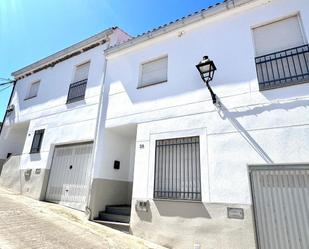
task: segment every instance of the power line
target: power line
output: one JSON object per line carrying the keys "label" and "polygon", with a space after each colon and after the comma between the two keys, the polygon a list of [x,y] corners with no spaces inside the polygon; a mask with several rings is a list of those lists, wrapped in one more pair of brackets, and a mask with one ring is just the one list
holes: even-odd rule
{"label": "power line", "polygon": [[3,81],[12,81],[10,79],[6,78],[4,78],[0,77],[0,80]]}
{"label": "power line", "polygon": [[4,88],[0,89],[0,93],[1,92],[5,90],[10,87],[12,87],[10,85]]}
{"label": "power line", "polygon": [[0,87],[1,86],[14,83],[14,81],[10,81],[8,82],[0,83]]}

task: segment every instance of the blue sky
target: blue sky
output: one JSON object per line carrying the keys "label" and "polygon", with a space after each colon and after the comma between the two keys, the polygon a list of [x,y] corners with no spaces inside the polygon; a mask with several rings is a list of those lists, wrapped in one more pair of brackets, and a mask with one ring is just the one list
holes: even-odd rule
{"label": "blue sky", "polygon": [[[105,29],[112,26],[117,26],[134,36],[198,10],[202,9],[221,1],[219,0],[106,0],[0,0],[0,78],[9,78],[12,72],[73,44]],[[0,122],[2,119],[11,90],[10,88],[4,90],[0,85]]]}

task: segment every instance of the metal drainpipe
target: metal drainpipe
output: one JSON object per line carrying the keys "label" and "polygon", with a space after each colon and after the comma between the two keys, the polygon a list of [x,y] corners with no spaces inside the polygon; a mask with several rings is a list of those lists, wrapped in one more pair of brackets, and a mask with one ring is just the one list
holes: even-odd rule
{"label": "metal drainpipe", "polygon": [[8,103],[4,116],[2,124],[0,128],[0,136],[4,125],[7,114],[7,110],[11,103],[11,102],[15,88],[17,81],[18,80],[13,80],[12,83],[13,83],[13,87],[11,93]]}
{"label": "metal drainpipe", "polygon": [[[98,137],[97,139],[98,128],[100,121],[100,114],[102,110],[104,87],[106,78],[107,60],[105,54],[104,55],[104,65],[103,76],[101,85],[99,101],[97,115],[94,137],[93,149],[92,158],[92,162],[91,177],[88,190],[87,201],[86,210],[88,214],[88,220],[91,220],[92,212],[91,207],[90,209],[91,194],[93,179],[94,171],[95,153],[94,153],[96,148]],[[105,50],[109,48],[110,46],[110,39],[108,36],[107,40],[108,44],[106,49]]]}

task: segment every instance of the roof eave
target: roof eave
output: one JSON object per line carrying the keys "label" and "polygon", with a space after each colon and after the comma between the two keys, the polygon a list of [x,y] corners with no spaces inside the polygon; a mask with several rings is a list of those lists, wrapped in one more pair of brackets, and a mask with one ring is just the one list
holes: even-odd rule
{"label": "roof eave", "polygon": [[11,74],[15,79],[20,77],[38,68],[53,62],[62,57],[80,50],[90,45],[102,40],[106,38],[113,33],[114,27],[105,30],[97,34],[77,43],[71,46],[53,54],[36,62],[31,64],[16,71]]}
{"label": "roof eave", "polygon": [[234,8],[241,6],[250,2],[256,1],[258,0],[228,0],[210,7],[197,13],[184,17],[169,24],[163,25],[158,28],[131,39],[124,43],[109,48],[105,50],[105,54],[108,55],[120,51],[138,44],[176,30],[210,17],[218,14],[228,10]]}

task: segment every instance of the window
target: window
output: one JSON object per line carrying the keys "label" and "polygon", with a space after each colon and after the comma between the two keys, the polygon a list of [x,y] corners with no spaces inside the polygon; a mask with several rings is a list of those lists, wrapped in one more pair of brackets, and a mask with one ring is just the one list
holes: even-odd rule
{"label": "window", "polygon": [[298,16],[293,16],[288,18],[265,25],[253,29],[253,33],[255,45],[256,58],[255,59],[260,90],[263,90],[286,86],[303,82],[309,79],[309,48],[307,43],[306,45],[302,32]]}
{"label": "window", "polygon": [[148,62],[141,65],[140,79],[138,87],[140,88],[143,87],[155,84],[162,83],[167,81],[168,60],[167,56],[165,57]]}
{"label": "window", "polygon": [[172,139],[162,140],[156,140],[155,172],[154,193],[154,198],[161,199],[191,200],[196,201],[201,201],[200,159],[199,136],[194,137],[189,137]]}
{"label": "window", "polygon": [[305,44],[298,16],[293,16],[288,18],[267,24],[253,29],[254,40],[255,44],[256,56],[266,55],[267,54],[303,45]]}
{"label": "window", "polygon": [[31,148],[30,153],[39,153],[40,151],[43,138],[44,132],[46,130],[42,129],[40,130],[36,130],[34,135],[32,144]]}
{"label": "window", "polygon": [[30,87],[28,94],[26,98],[27,99],[33,98],[37,96],[40,84],[40,81],[35,81],[37,82],[33,82]]}
{"label": "window", "polygon": [[88,77],[89,68],[90,66],[90,62],[86,62],[88,63],[85,63],[76,67],[75,75],[74,76],[73,83],[70,84],[67,101],[67,103],[70,103],[82,100],[85,96],[86,89]]}

